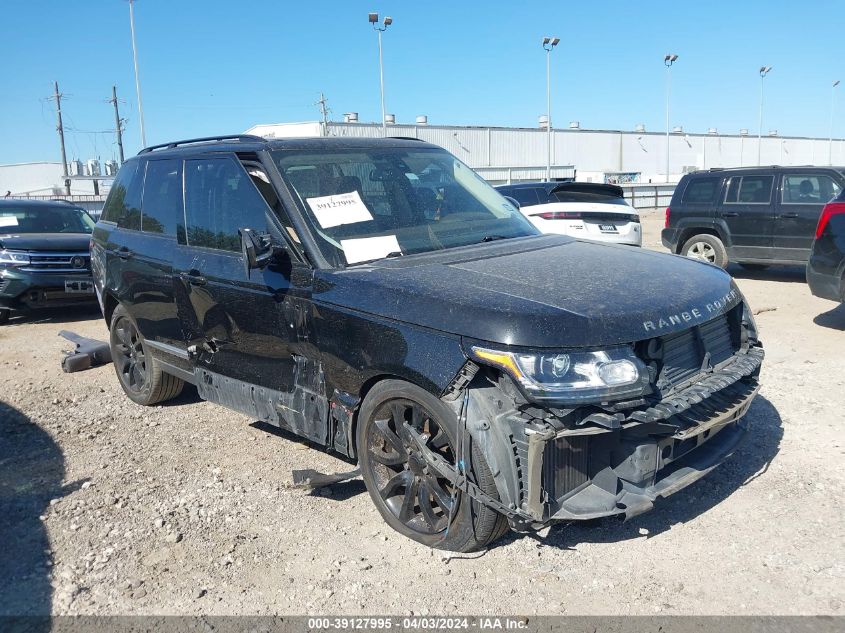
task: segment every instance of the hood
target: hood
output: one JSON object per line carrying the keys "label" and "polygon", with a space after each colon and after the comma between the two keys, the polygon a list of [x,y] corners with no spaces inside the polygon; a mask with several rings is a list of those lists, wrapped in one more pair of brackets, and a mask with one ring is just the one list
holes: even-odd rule
{"label": "hood", "polygon": [[383,261],[339,271],[318,271],[315,282],[314,301],[328,303],[466,337],[506,345],[550,348],[601,346],[633,342],[684,330],[715,317],[738,304],[743,298],[729,275],[719,268],[679,256],[658,253],[637,248],[578,241],[568,237],[547,235],[494,242],[481,245]]}
{"label": "hood", "polygon": [[27,251],[83,251],[88,252],[91,235],[83,233],[76,234],[62,233],[42,233],[38,234],[4,235],[0,233],[0,248]]}

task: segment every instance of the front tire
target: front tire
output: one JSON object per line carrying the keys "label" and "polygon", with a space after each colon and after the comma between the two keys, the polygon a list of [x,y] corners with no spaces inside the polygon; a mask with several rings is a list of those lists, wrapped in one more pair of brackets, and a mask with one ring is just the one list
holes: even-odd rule
{"label": "front tire", "polygon": [[680,254],[690,258],[708,262],[717,265],[723,269],[727,268],[729,262],[726,249],[722,241],[716,236],[709,234],[698,234],[685,241]]}
{"label": "front tire", "polygon": [[184,381],[162,371],[160,364],[151,354],[134,320],[122,305],[118,305],[112,316],[110,328],[110,350],[116,373],[126,395],[137,404],[148,406],[174,398],[180,394],[184,386]]}
{"label": "front tire", "polygon": [[6,309],[0,308],[0,325],[7,323],[10,317],[10,310]]}
{"label": "front tire", "polygon": [[[426,466],[424,459],[412,443],[404,439],[399,426],[407,424],[430,437],[425,445],[452,464],[456,462],[457,415],[437,397],[414,385],[400,380],[386,380],[374,386],[364,400],[358,418],[356,437],[362,476],[373,501],[385,521],[400,534],[433,548],[462,552],[474,551],[485,547],[506,533],[509,528],[506,518],[494,510],[466,496]],[[492,474],[478,448],[471,441],[465,453],[471,455],[468,467],[472,479],[487,495],[498,498]]]}

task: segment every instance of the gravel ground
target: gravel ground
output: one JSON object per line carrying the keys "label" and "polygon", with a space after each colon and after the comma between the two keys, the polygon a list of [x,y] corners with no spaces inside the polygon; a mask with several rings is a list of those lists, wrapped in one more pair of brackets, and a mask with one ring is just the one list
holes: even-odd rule
{"label": "gravel ground", "polygon": [[[62,328],[101,339],[108,335],[101,319],[92,311],[47,315],[37,320],[17,319],[0,329],[0,540],[7,550],[0,558],[0,614],[300,614],[304,613],[475,614],[844,614],[845,590],[842,411],[845,407],[845,309],[809,295],[801,269],[786,268],[754,273],[731,269],[754,308],[767,353],[761,393],[748,414],[752,434],[740,450],[708,477],[628,523],[606,520],[587,526],[556,527],[542,537],[510,535],[486,553],[451,556],[422,547],[392,532],[381,520],[359,480],[312,493],[289,487],[291,469],[311,467],[331,473],[349,465],[296,439],[199,399],[190,390],[168,405],[143,409],[123,396],[110,365],[75,374],[61,373],[61,352],[70,346],[56,334]],[[644,213],[646,246],[659,249],[660,212]]]}

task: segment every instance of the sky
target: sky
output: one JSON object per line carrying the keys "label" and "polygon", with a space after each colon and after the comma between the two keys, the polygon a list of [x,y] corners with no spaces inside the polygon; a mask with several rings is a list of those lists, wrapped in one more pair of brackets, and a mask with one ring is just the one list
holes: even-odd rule
{"label": "sky", "polygon": [[[775,128],[783,135],[829,136],[833,80],[845,78],[845,50],[841,42],[845,5],[842,0],[666,2],[471,1],[327,0],[294,3],[284,0],[136,0],[134,6],[144,117],[148,144],[201,136],[243,132],[253,124],[317,120],[320,115],[316,102],[324,92],[334,121],[350,110],[359,113],[360,121],[380,121],[377,38],[366,18],[371,10],[394,19],[383,38],[387,112],[405,123],[424,113],[432,124],[534,126],[546,107],[546,70],[542,36],[562,38],[552,55],[552,119],[557,128],[578,120],[582,128],[631,130],[642,122],[648,131],[665,131],[666,85],[665,53],[680,55],[672,70],[671,125],[682,125],[687,132],[758,130],[761,65],[774,67],[765,80],[764,134]],[[0,164],[60,159],[52,82],[60,82],[68,158],[109,160],[117,155],[110,87],[117,85],[127,157],[141,149],[127,0],[2,0],[0,19]],[[845,81],[838,89],[834,137],[845,135]]]}

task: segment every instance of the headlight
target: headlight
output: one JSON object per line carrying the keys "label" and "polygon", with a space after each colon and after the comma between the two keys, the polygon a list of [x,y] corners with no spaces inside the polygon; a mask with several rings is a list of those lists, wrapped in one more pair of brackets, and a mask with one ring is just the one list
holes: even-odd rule
{"label": "headlight", "polygon": [[647,369],[629,346],[621,346],[603,350],[554,353],[509,352],[474,346],[470,349],[474,358],[480,362],[498,367],[511,375],[532,399],[582,403],[603,401],[641,395],[647,392],[649,385],[649,374]]}
{"label": "headlight", "polygon": [[755,319],[754,319],[752,310],[746,301],[743,301],[743,306],[742,323],[750,340],[754,341],[758,340],[758,332]]}
{"label": "headlight", "polygon": [[0,266],[24,266],[30,264],[30,257],[28,253],[9,250],[0,250]]}

